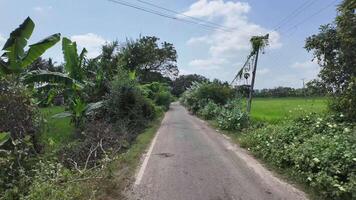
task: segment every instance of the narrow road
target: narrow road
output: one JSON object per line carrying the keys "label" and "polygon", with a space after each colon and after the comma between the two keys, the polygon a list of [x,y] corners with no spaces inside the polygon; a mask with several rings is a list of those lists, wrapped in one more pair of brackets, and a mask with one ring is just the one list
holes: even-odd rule
{"label": "narrow road", "polygon": [[137,174],[136,180],[133,191],[132,199],[155,200],[246,200],[289,199],[294,200],[307,199],[304,193],[275,177],[243,149],[230,142],[229,138],[217,132],[201,120],[189,114],[184,107],[176,103],[174,103],[166,114],[161,126]]}

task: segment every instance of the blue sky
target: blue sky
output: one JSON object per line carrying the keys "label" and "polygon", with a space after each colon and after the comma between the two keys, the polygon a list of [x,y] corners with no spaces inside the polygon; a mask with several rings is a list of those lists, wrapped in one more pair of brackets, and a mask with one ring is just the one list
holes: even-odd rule
{"label": "blue sky", "polygon": [[[136,38],[142,35],[153,35],[174,44],[178,53],[178,65],[182,74],[197,73],[212,78],[218,78],[222,80],[231,81],[249,53],[249,36],[271,32],[271,44],[260,57],[256,84],[256,88],[268,88],[280,86],[302,87],[302,78],[309,80],[315,78],[319,68],[316,63],[311,62],[312,55],[303,48],[306,37],[318,32],[318,28],[322,24],[330,23],[336,15],[336,5],[341,1],[329,0],[249,0],[242,1],[228,0],[145,0],[147,1],[192,16],[230,27],[232,31],[207,30],[203,27],[153,15],[104,0],[0,0],[0,45],[2,45],[12,30],[18,26],[28,15],[36,22],[36,28],[29,43],[35,42],[49,35],[57,32],[76,41],[80,46],[85,47],[89,50],[89,58],[99,54],[100,46],[107,41],[118,40],[123,43],[126,38]],[[273,30],[283,19],[289,15],[299,6],[309,2],[314,2],[276,31]],[[59,62],[63,61],[60,44],[46,53],[45,57],[52,57]],[[136,0],[125,0],[135,4],[145,6]],[[317,15],[313,14],[330,4],[332,4]]]}

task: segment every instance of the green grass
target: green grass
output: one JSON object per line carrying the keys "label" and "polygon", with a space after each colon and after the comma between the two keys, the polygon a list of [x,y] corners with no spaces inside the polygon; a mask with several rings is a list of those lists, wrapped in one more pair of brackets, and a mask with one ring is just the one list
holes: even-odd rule
{"label": "green grass", "polygon": [[255,98],[252,103],[251,115],[253,120],[259,121],[263,121],[271,123],[275,123],[280,121],[286,118],[293,118],[298,116],[306,112],[313,112],[320,113],[326,111],[327,107],[327,98]]}
{"label": "green grass", "polygon": [[40,111],[43,117],[46,121],[40,138],[42,143],[45,144],[45,148],[48,150],[53,150],[57,149],[63,144],[72,140],[74,135],[74,127],[70,122],[70,118],[56,119],[58,118],[52,118],[53,115],[64,111],[64,107],[62,106],[54,106],[56,107],[41,108]]}

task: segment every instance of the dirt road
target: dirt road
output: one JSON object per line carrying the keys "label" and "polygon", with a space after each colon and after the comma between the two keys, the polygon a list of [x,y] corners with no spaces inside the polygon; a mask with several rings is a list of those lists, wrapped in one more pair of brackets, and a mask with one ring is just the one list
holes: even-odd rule
{"label": "dirt road", "polygon": [[150,147],[137,174],[133,192],[133,199],[156,200],[244,200],[290,199],[293,200],[307,199],[305,194],[292,186],[274,176],[244,150],[230,142],[229,138],[217,132],[211,128],[204,122],[188,113],[181,105],[173,103],[169,112],[166,115],[159,130]]}

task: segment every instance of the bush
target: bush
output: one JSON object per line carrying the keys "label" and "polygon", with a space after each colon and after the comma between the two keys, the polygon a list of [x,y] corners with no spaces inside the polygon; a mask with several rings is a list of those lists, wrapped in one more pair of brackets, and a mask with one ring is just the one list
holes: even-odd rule
{"label": "bush", "polygon": [[270,125],[248,133],[242,136],[241,140],[241,144],[249,148],[250,150],[274,165],[282,169],[288,169],[299,180],[307,184],[316,191],[322,198],[329,199],[355,199],[356,195],[356,132],[355,125],[344,122],[344,115],[325,116],[327,117],[310,114],[283,125]]}
{"label": "bush", "polygon": [[172,101],[172,94],[171,96],[170,92],[166,91],[163,91],[158,93],[156,99],[155,97],[155,101],[154,101],[156,105],[161,106],[167,110],[169,109],[170,104]]}
{"label": "bush", "polygon": [[338,96],[334,97],[330,105],[331,110],[338,112],[343,113],[348,121],[355,122],[356,122],[356,76],[349,85],[344,91],[343,93]]}
{"label": "bush", "polygon": [[219,112],[221,109],[218,105],[211,101],[209,101],[201,110],[200,109],[198,114],[205,119],[210,120],[216,118],[219,113]]}
{"label": "bush", "polygon": [[141,90],[137,87],[137,83],[131,80],[125,79],[116,79],[112,84],[110,92],[106,97],[106,101],[104,107],[105,116],[109,122],[114,124],[117,123],[119,124],[126,123],[128,127],[138,128],[142,129],[146,126],[147,122],[153,119],[155,115],[155,109],[153,103],[148,98],[144,97]]}
{"label": "bush", "polygon": [[235,92],[233,89],[226,85],[217,82],[213,82],[211,83],[197,83],[195,84],[188,90],[182,95],[181,101],[188,109],[194,113],[196,113],[201,109],[210,101],[214,102],[216,104],[221,105],[225,105],[228,101],[228,100],[233,98],[235,96]]}
{"label": "bush", "polygon": [[12,83],[9,81],[4,80],[0,80],[0,132],[10,132],[13,139],[22,139],[29,136],[33,144],[35,144],[39,149],[39,146],[36,141],[36,134],[39,128],[39,123],[38,110],[36,106],[32,103],[31,99],[30,94],[25,87],[20,84]]}
{"label": "bush", "polygon": [[153,82],[153,83],[142,85],[141,88],[143,92],[144,96],[152,100],[157,106],[161,106],[165,108],[167,111],[169,108],[169,106],[173,99],[172,95],[171,94],[167,85],[162,83],[157,82]]}
{"label": "bush", "polygon": [[122,149],[128,146],[127,143],[128,137],[130,136],[127,132],[114,131],[112,125],[105,122],[93,121],[88,123],[82,133],[82,138],[72,144],[68,145],[60,150],[60,160],[66,167],[71,168],[77,168],[85,170],[99,164],[100,160],[106,156],[116,153]]}
{"label": "bush", "polygon": [[28,186],[31,182],[31,176],[37,153],[41,150],[41,146],[37,141],[37,135],[39,127],[39,120],[36,106],[32,104],[29,93],[23,85],[7,81],[3,79],[0,83],[0,132],[10,132],[11,138],[3,145],[1,145],[0,154],[0,196],[4,196],[5,199],[17,199],[28,190]]}
{"label": "bush", "polygon": [[227,103],[224,107],[221,107],[221,109],[218,115],[217,120],[219,128],[223,129],[224,130],[240,130],[247,127],[248,123],[248,116],[241,108],[241,104],[239,100],[232,100]]}

